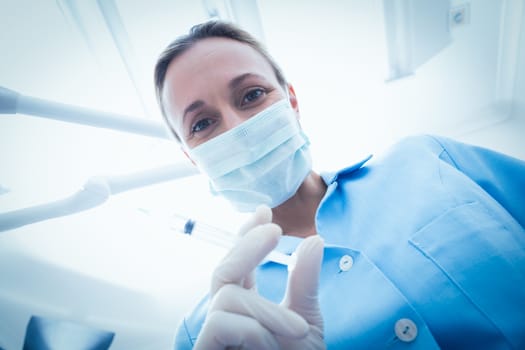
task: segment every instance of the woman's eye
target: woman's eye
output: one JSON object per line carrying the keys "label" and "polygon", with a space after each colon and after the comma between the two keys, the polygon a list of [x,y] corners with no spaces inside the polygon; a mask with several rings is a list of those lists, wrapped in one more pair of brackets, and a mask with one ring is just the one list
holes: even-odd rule
{"label": "woman's eye", "polygon": [[265,94],[265,90],[261,88],[257,88],[250,91],[243,97],[242,101],[242,105],[254,102],[255,101]]}
{"label": "woman's eye", "polygon": [[200,132],[204,130],[214,123],[215,122],[211,119],[207,118],[203,119],[201,119],[194,124],[191,129],[191,133],[194,134]]}

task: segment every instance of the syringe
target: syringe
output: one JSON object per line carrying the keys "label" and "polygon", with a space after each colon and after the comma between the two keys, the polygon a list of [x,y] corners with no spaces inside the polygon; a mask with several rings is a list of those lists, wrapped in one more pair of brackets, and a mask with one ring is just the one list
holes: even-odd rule
{"label": "syringe", "polygon": [[[187,218],[174,214],[170,218],[169,223],[170,229],[180,233],[186,234],[192,237],[206,241],[212,244],[220,246],[228,249],[234,246],[236,238],[235,235],[215,227]],[[284,265],[292,266],[294,257],[275,250],[273,250],[266,256],[265,260],[267,260]]]}

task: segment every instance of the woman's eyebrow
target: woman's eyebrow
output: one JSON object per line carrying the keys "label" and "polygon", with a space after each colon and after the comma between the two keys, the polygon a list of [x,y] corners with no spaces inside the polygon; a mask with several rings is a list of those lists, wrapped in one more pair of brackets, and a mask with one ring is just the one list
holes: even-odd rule
{"label": "woman's eyebrow", "polygon": [[191,112],[205,105],[204,101],[200,100],[197,100],[193,102],[187,107],[186,107],[183,113],[183,124],[187,115]]}
{"label": "woman's eyebrow", "polygon": [[243,81],[250,78],[254,78],[261,79],[265,81],[267,80],[262,76],[257,74],[251,73],[245,73],[243,74],[238,76],[234,78],[229,82],[228,86],[230,90],[232,90],[236,89],[239,85],[243,83]]}
{"label": "woman's eyebrow", "polygon": [[[234,78],[228,83],[228,87],[230,90],[234,90],[246,80],[252,78],[259,79],[265,81],[267,80],[261,75],[253,73],[244,73]],[[193,102],[188,106],[184,109],[183,116],[183,124],[188,114],[205,105],[205,102],[202,100],[197,100]]]}

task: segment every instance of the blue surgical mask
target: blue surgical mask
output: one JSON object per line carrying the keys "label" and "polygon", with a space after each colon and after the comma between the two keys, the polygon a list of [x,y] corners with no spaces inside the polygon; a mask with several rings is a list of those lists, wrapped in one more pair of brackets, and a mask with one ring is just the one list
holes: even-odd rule
{"label": "blue surgical mask", "polygon": [[237,210],[245,212],[254,211],[258,205],[265,204],[273,208],[281,204],[294,195],[311,170],[312,165],[309,153],[309,143],[308,139],[300,127],[295,113],[287,99],[282,99],[239,125],[192,149],[186,149],[187,153],[200,169],[204,173],[209,177],[212,192],[222,196],[229,200]]}

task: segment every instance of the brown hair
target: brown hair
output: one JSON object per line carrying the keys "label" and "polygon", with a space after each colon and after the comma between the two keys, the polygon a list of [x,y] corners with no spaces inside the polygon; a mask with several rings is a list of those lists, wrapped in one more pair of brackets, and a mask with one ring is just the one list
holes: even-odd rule
{"label": "brown hair", "polygon": [[231,23],[215,20],[202,23],[194,26],[190,29],[189,33],[178,38],[169,44],[166,48],[160,55],[155,66],[154,73],[154,80],[157,100],[161,109],[162,115],[168,126],[168,127],[175,138],[180,141],[179,137],[173,129],[167,119],[167,115],[163,106],[162,95],[165,79],[169,64],[176,58],[193,46],[194,44],[203,39],[217,37],[227,38],[241,42],[250,46],[260,53],[270,64],[274,72],[279,83],[286,89],[287,83],[282,71],[260,42],[255,39],[252,35],[236,26]]}

